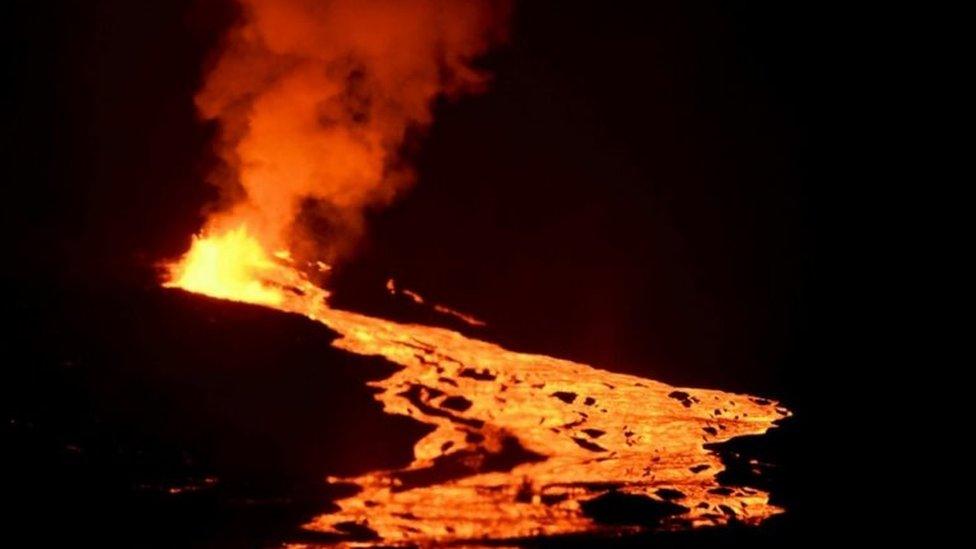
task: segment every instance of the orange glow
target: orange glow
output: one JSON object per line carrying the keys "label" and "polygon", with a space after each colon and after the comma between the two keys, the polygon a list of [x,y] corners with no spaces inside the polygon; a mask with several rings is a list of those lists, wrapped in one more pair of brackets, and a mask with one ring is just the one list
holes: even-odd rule
{"label": "orange glow", "polygon": [[[398,323],[328,307],[328,292],[310,281],[305,272],[325,272],[360,233],[364,208],[388,202],[410,179],[410,170],[396,156],[407,132],[429,126],[432,98],[480,89],[486,80],[469,62],[504,35],[506,2],[415,0],[387,2],[288,0],[241,0],[245,19],[231,31],[196,100],[203,116],[219,121],[222,133],[218,151],[226,167],[217,183],[230,190],[233,206],[212,216],[185,256],[168,266],[166,286],[303,315],[340,333],[332,345],[352,353],[381,357],[401,367],[391,378],[371,383],[385,412],[408,416],[433,428],[414,447],[414,461],[405,468],[330,481],[356,483],[362,491],[337,502],[339,509],[311,520],[306,529],[339,534],[352,523],[377,533],[376,545],[430,545],[490,538],[500,540],[542,535],[608,531],[584,511],[595,499],[612,491],[660,504],[674,498],[683,510],[657,527],[672,528],[724,524],[733,519],[753,525],[780,511],[762,490],[720,487],[715,476],[724,466],[703,444],[764,432],[790,413],[773,402],[712,390],[685,389],[543,355],[519,353],[442,328]],[[397,287],[391,279],[387,290],[478,327],[484,322]],[[328,240],[303,228],[305,209],[326,220]],[[612,532],[639,530],[627,525]]]}
{"label": "orange glow", "polygon": [[[436,98],[481,90],[488,78],[470,62],[504,37],[508,6],[507,1],[400,0],[396,2],[365,2],[357,0],[240,0],[243,17],[227,34],[221,51],[194,100],[202,117],[219,122],[221,130],[217,151],[224,166],[211,179],[224,191],[230,207],[210,217],[206,229],[219,235],[243,225],[268,250],[289,249],[296,259],[314,257],[332,263],[346,253],[362,232],[363,212],[368,207],[387,204],[414,179],[411,167],[398,156],[406,135],[424,130],[431,123],[431,102]],[[303,224],[311,218],[328,227],[328,239],[307,230]]]}
{"label": "orange glow", "polygon": [[[379,391],[375,397],[387,412],[409,416],[435,428],[414,446],[415,460],[407,468],[330,481],[355,483],[363,490],[338,502],[340,510],[314,518],[305,528],[340,533],[342,524],[353,522],[377,532],[380,544],[422,544],[456,542],[478,538],[509,539],[529,536],[608,531],[583,513],[587,502],[611,490],[662,501],[662,493],[679,494],[683,512],[666,520],[660,527],[673,528],[724,524],[733,519],[753,525],[782,510],[769,504],[768,494],[757,489],[720,487],[715,475],[724,469],[720,459],[702,445],[744,435],[763,433],[790,412],[771,401],[713,390],[676,388],[665,384],[542,355],[519,353],[442,328],[392,322],[327,307],[328,292],[317,287],[289,263],[272,261],[242,229],[223,235],[198,238],[186,256],[170,268],[175,276],[167,285],[218,297],[264,305],[307,316],[342,334],[332,345],[353,353],[384,357],[402,368],[388,379],[372,383]],[[448,477],[424,480],[446,462],[454,463]],[[212,261],[229,261],[217,269]]]}
{"label": "orange glow", "polygon": [[170,266],[166,286],[182,288],[189,291],[219,298],[271,306],[279,306],[285,301],[285,294],[280,282],[294,277],[284,265],[290,255],[285,251],[276,252],[273,259],[255,238],[248,233],[245,225],[223,233],[207,237],[194,237],[191,247],[181,261]]}

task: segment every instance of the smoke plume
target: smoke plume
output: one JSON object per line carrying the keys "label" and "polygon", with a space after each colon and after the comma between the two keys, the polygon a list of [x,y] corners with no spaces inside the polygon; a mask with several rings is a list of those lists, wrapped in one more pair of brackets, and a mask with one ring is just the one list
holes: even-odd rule
{"label": "smoke plume", "polygon": [[242,18],[227,35],[195,101],[202,117],[220,122],[218,153],[224,165],[212,177],[225,191],[225,205],[209,218],[207,230],[225,232],[244,225],[269,250],[288,250],[299,255],[314,253],[330,262],[342,254],[361,232],[365,209],[386,204],[412,180],[412,172],[400,153],[406,137],[430,125],[432,99],[482,90],[488,76],[473,67],[471,62],[505,37],[509,3],[484,0],[241,0]]}

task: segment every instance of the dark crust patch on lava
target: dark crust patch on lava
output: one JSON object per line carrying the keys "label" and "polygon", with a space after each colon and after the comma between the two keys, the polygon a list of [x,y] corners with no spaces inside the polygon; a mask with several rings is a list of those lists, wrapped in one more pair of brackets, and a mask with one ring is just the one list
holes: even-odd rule
{"label": "dark crust patch on lava", "polygon": [[675,390],[666,395],[670,398],[677,400],[682,403],[683,407],[690,408],[694,402],[695,403],[699,402],[699,398],[695,397],[684,391]]}
{"label": "dark crust patch on lava", "polygon": [[461,417],[431,405],[426,402],[424,397],[431,398],[445,394],[440,390],[419,384],[412,384],[408,389],[398,394],[403,397],[425,414],[433,416],[443,417],[455,423],[468,426],[478,429],[484,427],[484,421],[479,419]]}
{"label": "dark crust patch on lava", "polygon": [[495,380],[497,376],[487,369],[480,370],[480,371],[473,368],[462,368],[458,375],[461,377],[465,377],[481,381],[491,381]]}
{"label": "dark crust patch on lava", "polygon": [[482,447],[461,450],[435,458],[432,465],[425,468],[393,472],[392,477],[400,482],[392,490],[397,492],[425,486],[430,486],[482,473],[509,471],[520,464],[544,461],[546,457],[523,447],[515,437],[507,436],[501,439],[500,451],[492,452]]}
{"label": "dark crust patch on lava", "polygon": [[463,412],[469,409],[474,404],[470,400],[462,396],[453,395],[444,398],[440,404],[441,407],[460,412]]}
{"label": "dark crust patch on lava", "polygon": [[572,440],[579,446],[587,450],[594,452],[606,452],[607,449],[597,444],[583,438],[579,437],[572,437]]}
{"label": "dark crust patch on lava", "polygon": [[632,494],[627,494],[612,490],[595,498],[585,501],[581,505],[584,514],[598,523],[620,525],[627,524],[645,526],[656,526],[669,517],[681,515],[689,511],[687,507],[668,501],[657,500],[647,496]]}
{"label": "dark crust patch on lava", "polygon": [[574,392],[562,391],[556,391],[550,395],[562,401],[567,404],[570,404],[574,402],[578,395]]}
{"label": "dark crust patch on lava", "polygon": [[655,494],[662,499],[668,501],[674,501],[683,499],[687,496],[682,492],[672,488],[660,488],[655,491]]}

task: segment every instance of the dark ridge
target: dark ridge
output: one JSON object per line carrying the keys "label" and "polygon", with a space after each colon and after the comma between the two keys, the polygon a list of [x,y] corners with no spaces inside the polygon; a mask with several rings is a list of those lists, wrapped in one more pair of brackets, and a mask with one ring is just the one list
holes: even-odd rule
{"label": "dark ridge", "polygon": [[657,526],[665,519],[688,512],[689,508],[667,501],[656,500],[647,496],[621,493],[617,491],[610,491],[590,500],[585,501],[581,505],[584,514],[598,523],[620,525],[625,524],[645,526]]}

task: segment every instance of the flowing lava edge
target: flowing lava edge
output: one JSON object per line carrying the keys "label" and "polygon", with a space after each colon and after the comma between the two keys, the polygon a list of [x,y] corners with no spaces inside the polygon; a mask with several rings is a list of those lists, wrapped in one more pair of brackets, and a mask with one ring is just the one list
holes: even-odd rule
{"label": "flowing lava edge", "polygon": [[300,315],[321,323],[340,334],[331,346],[354,354],[380,357],[401,367],[388,378],[368,383],[386,413],[410,417],[432,429],[414,445],[414,459],[407,467],[351,477],[329,477],[327,483],[358,486],[359,491],[334,502],[338,509],[315,517],[302,527],[314,543],[366,546],[425,546],[455,544],[492,544],[579,535],[613,536],[738,524],[755,525],[784,510],[770,503],[767,491],[721,484],[717,476],[727,468],[713,446],[737,437],[763,434],[792,413],[772,400],[714,390],[679,388],[636,376],[620,374],[553,357],[516,352],[443,328],[400,323],[328,307],[328,293],[287,263],[261,263],[260,291],[238,299],[221,285],[216,292],[175,282],[165,284],[224,299],[249,302]]}
{"label": "flowing lava edge", "polygon": [[307,530],[346,537],[364,546],[502,542],[582,534],[614,536],[738,523],[755,525],[784,510],[769,503],[768,493],[753,488],[721,486],[716,476],[726,469],[719,455],[708,447],[742,436],[762,434],[791,413],[774,401],[712,390],[682,389],[634,376],[618,374],[547,356],[517,353],[441,328],[395,323],[331,309],[320,321],[346,335],[332,344],[357,354],[378,354],[404,367],[388,379],[372,383],[386,412],[404,415],[434,425],[434,430],[415,445],[416,459],[408,468],[328,481],[355,484],[362,491],[337,502],[341,510],[318,517],[304,526]]}

